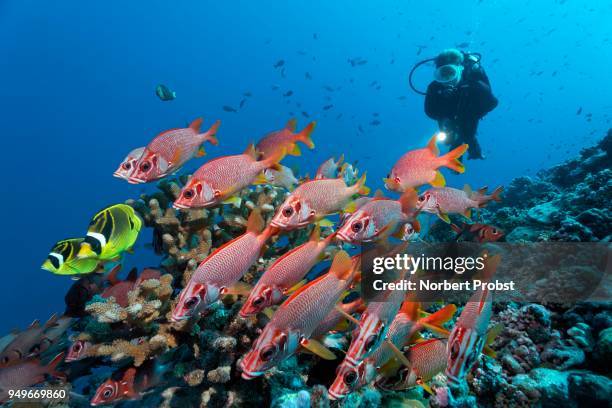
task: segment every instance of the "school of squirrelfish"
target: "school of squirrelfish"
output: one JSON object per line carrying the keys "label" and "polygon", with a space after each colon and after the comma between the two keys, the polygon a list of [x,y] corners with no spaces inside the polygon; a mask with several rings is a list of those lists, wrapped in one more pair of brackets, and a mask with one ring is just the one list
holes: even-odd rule
{"label": "school of squirrelfish", "polygon": [[[418,217],[430,212],[450,223],[448,214],[460,214],[470,221],[471,210],[500,199],[501,187],[488,196],[485,188],[477,191],[448,188],[439,169],[445,166],[459,173],[466,171],[460,159],[469,147],[464,144],[441,156],[433,137],[426,147],[403,154],[384,179],[387,189],[402,193],[399,198],[385,197],[380,190],[370,198],[365,173],[358,177],[358,170],[342,156],[323,161],[312,178],[298,178],[291,169],[281,164],[286,155],[301,156],[300,143],[313,150],[314,121],[298,132],[294,118],[281,129],[268,134],[244,150],[207,161],[176,189],[174,203],[161,204],[159,211],[188,217],[196,211],[244,207],[240,192],[254,185],[269,185],[286,190],[275,207],[268,202],[250,203],[248,216],[228,219],[227,224],[242,231],[200,259],[197,251],[184,256],[199,260],[188,273],[185,269],[180,292],[173,294],[171,285],[162,295],[172,301],[168,313],[151,317],[175,334],[199,321],[217,302],[234,302],[240,306],[237,318],[265,322],[257,337],[235,367],[245,381],[260,377],[296,353],[306,352],[326,360],[337,360],[340,352],[345,353],[327,393],[333,401],[367,385],[396,390],[420,386],[431,394],[429,382],[436,374],[445,373],[449,383],[461,383],[482,353],[493,354],[487,346],[497,331],[488,327],[491,314],[491,294],[487,291],[475,292],[453,327],[445,327],[458,309],[451,303],[430,314],[410,293],[383,290],[370,302],[359,298],[363,254],[349,255],[348,251],[369,242],[381,243],[389,255],[405,249],[422,232]],[[96,213],[81,237],[58,240],[41,267],[53,273],[80,279],[65,298],[72,316],[83,316],[95,309],[96,301],[111,300],[129,312],[122,318],[130,319],[129,305],[139,293],[147,306],[143,285],[158,282],[157,290],[162,293],[164,274],[156,269],[147,269],[138,276],[134,268],[124,281],[116,277],[126,253],[132,251],[144,222],[141,214],[128,204],[114,204]],[[55,369],[60,360],[72,365],[105,352],[87,336],[81,336],[46,366],[40,365],[36,357],[58,337],[53,331],[70,326],[70,317],[52,318],[42,327],[37,321],[27,330],[9,339],[0,357],[0,366],[12,368],[1,372],[0,383],[30,386],[44,380],[44,375],[61,376]],[[204,144],[217,145],[218,120],[205,132],[200,131],[203,119],[195,119],[188,127],[163,131],[145,146],[132,149],[113,175],[132,184],[152,182],[177,173],[188,161],[205,156]],[[138,398],[161,381],[170,364],[159,357],[151,357],[131,366],[122,366],[97,388],[90,402],[93,406]],[[278,238],[306,230],[310,237],[274,259],[247,285],[245,278]],[[504,233],[493,226],[471,223],[450,226],[459,237],[476,242],[497,241]],[[148,343],[145,331],[121,345],[130,350]],[[328,271],[313,279],[310,273],[320,262],[332,261]],[[330,346],[333,333],[345,333],[350,343]],[[489,279],[500,259],[490,256],[487,268]],[[427,183],[434,187],[419,194],[416,189]],[[337,226],[329,217],[339,215]],[[405,271],[398,271],[397,279],[402,279]],[[180,349],[177,341],[171,346]]]}

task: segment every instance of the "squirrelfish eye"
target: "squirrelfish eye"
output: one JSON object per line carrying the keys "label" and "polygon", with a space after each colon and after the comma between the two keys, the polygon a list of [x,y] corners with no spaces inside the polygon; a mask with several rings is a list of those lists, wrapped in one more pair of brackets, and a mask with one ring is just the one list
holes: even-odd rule
{"label": "squirrelfish eye", "polygon": [[184,303],[185,307],[189,309],[191,309],[196,306],[196,305],[199,301],[199,299],[198,298],[194,296],[187,299]]}
{"label": "squirrelfish eye", "polygon": [[145,172],[149,171],[151,169],[151,165],[150,162],[146,161],[140,165],[140,169]]}
{"label": "squirrelfish eye", "polygon": [[131,163],[127,162],[123,163],[122,167],[126,170],[132,169],[131,168]]}
{"label": "squirrelfish eye", "polygon": [[183,192],[183,197],[186,199],[192,199],[195,195],[194,191],[192,189],[188,189]]}
{"label": "squirrelfish eye", "polygon": [[499,233],[498,232],[496,228],[493,228],[491,231],[491,233],[495,235]]}
{"label": "squirrelfish eye", "polygon": [[263,297],[259,296],[252,301],[253,305],[258,306],[262,304],[264,300]]}
{"label": "squirrelfish eye", "polygon": [[425,196],[421,195],[423,196],[419,196],[418,199],[419,202],[423,202],[425,200]]}
{"label": "squirrelfish eye", "polygon": [[74,352],[79,353],[82,349],[82,345],[80,341],[79,341],[74,344],[73,349]]}
{"label": "squirrelfish eye", "polygon": [[351,227],[352,231],[357,233],[357,232],[361,231],[361,230],[363,226],[361,222],[362,221],[357,221],[353,223],[352,223]]}
{"label": "squirrelfish eye", "polygon": [[110,398],[112,395],[112,389],[108,388],[107,387],[103,393],[103,396],[106,398]]}
{"label": "squirrelfish eye", "polygon": [[282,212],[283,216],[288,217],[290,217],[293,213],[293,208],[290,206],[286,206],[288,207],[283,208]]}
{"label": "squirrelfish eye", "polygon": [[356,382],[357,378],[357,374],[353,371],[349,371],[344,375],[343,379],[346,385],[352,385]]}
{"label": "squirrelfish eye", "polygon": [[378,335],[370,335],[366,341],[365,346],[365,350],[367,351],[371,349],[376,343],[377,341]]}
{"label": "squirrelfish eye", "polygon": [[260,353],[260,358],[264,361],[268,361],[273,357],[276,352],[276,348],[273,346],[268,346],[263,349]]}
{"label": "squirrelfish eye", "polygon": [[9,358],[10,357],[6,356],[2,358],[2,363],[5,364],[9,362]]}

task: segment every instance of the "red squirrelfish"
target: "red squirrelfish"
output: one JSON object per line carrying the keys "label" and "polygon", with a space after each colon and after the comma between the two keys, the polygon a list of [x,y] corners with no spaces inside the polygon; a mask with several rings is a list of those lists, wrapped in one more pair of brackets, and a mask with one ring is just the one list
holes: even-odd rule
{"label": "red squirrelfish", "polygon": [[221,295],[229,293],[232,289],[258,258],[266,241],[273,233],[274,229],[270,227],[264,228],[264,221],[260,214],[259,210],[255,209],[251,214],[247,223],[247,231],[243,234],[221,246],[210,254],[198,267],[185,287],[181,292],[176,305],[172,313],[172,320],[176,322],[187,319],[200,311],[204,310],[219,299]]}
{"label": "red squirrelfish", "polygon": [[296,119],[290,119],[282,130],[272,132],[263,137],[257,144],[255,148],[261,159],[269,158],[277,155],[279,151],[284,150],[285,154],[296,156],[300,156],[301,152],[297,143],[298,141],[303,143],[311,149],[315,146],[310,135],[315,128],[316,122],[312,122],[305,127],[301,132],[295,134],[297,122]]}
{"label": "red squirrelfish", "polygon": [[[457,309],[454,305],[450,305],[422,318],[419,318],[419,303],[406,300],[393,320],[388,330],[387,339],[400,350],[409,343],[415,334],[422,329],[427,328],[437,333],[448,335],[448,331],[441,326],[451,319]],[[329,396],[331,400],[342,398],[347,394],[370,383],[375,380],[379,369],[396,355],[388,344],[383,343],[374,353],[355,367],[348,364],[340,367],[335,381],[329,389]]]}
{"label": "red squirrelfish", "polygon": [[456,241],[476,242],[480,243],[491,242],[495,242],[501,239],[505,235],[503,231],[495,226],[477,223],[470,224],[464,223],[460,226],[451,223],[451,227],[457,234]]}
{"label": "red squirrelfish", "polygon": [[114,173],[114,177],[122,178],[123,179],[128,180],[130,175],[134,169],[138,161],[142,156],[145,149],[144,146],[135,149],[130,152],[125,158]]}
{"label": "red squirrelfish", "polygon": [[396,191],[404,191],[409,188],[415,188],[425,184],[430,184],[433,186],[440,187],[445,185],[445,179],[438,169],[444,166],[463,174],[465,170],[463,165],[458,159],[468,149],[468,145],[465,144],[458,147],[444,155],[439,156],[439,151],[436,145],[436,135],[429,142],[426,148],[409,151],[400,158],[393,167],[388,177],[384,180],[387,188]]}
{"label": "red squirrelfish", "polygon": [[174,207],[179,209],[211,207],[229,199],[236,193],[252,184],[265,169],[270,168],[281,171],[278,162],[284,157],[284,153],[281,149],[274,156],[257,161],[254,146],[250,145],[244,154],[220,157],[208,162],[198,169],[183,188],[178,198],[174,203]]}
{"label": "red squirrelfish", "polygon": [[133,367],[128,368],[115,373],[98,387],[90,403],[93,406],[112,404],[125,400],[130,400],[139,399],[144,391],[158,385],[162,382],[164,373],[168,370],[169,366],[160,364],[154,360],[148,360],[144,364],[137,368]]}
{"label": "red squirrelfish", "polygon": [[417,195],[415,190],[411,189],[405,192],[398,201],[382,197],[376,197],[370,200],[355,210],[355,212],[346,219],[338,231],[337,235],[339,239],[352,243],[370,242],[394,233],[398,227],[407,223],[412,222],[414,228],[419,232],[420,228],[418,221],[414,219],[416,215],[416,207]]}
{"label": "red squirrelfish", "polygon": [[447,363],[446,356],[446,350],[447,344],[445,340],[434,338],[422,341],[411,346],[405,354],[405,358],[410,364],[401,366],[393,377],[382,377],[377,380],[376,385],[380,388],[387,390],[405,390],[413,387],[419,385],[431,393],[431,389],[425,384],[438,374],[444,371]]}
{"label": "red squirrelfish", "polygon": [[314,179],[330,179],[337,178],[339,174],[338,173],[344,159],[344,155],[342,154],[336,162],[333,157],[327,160],[320,165],[315,175]]}
{"label": "red squirrelfish", "polygon": [[437,187],[426,190],[423,194],[418,197],[417,204],[417,208],[423,211],[436,214],[445,222],[450,223],[449,213],[460,214],[469,219],[471,216],[471,209],[484,207],[490,201],[501,201],[500,194],[503,190],[503,186],[498,188],[490,195],[474,195],[467,185],[463,190],[447,187]]}
{"label": "red squirrelfish", "polygon": [[329,272],[304,286],[294,293],[280,306],[253,345],[251,349],[243,358],[240,363],[243,378],[247,380],[259,376],[297,351],[300,346],[318,354],[332,353],[331,359],[334,354],[311,338],[312,333],[333,308],[343,292],[347,289],[354,273],[354,264],[346,252],[341,251],[336,254]]}
{"label": "red squirrelfish", "polygon": [[52,341],[46,336],[45,331],[57,324],[57,317],[54,313],[45,324],[41,326],[39,321],[35,320],[27,329],[22,332],[18,333],[14,340],[10,342],[0,354],[0,368],[31,357],[37,356],[42,350],[46,346]]}
{"label": "red squirrelfish", "polygon": [[[486,287],[475,292],[464,307],[458,319],[449,336],[446,350],[447,358],[446,375],[450,384],[457,384],[461,382],[477,361],[486,344],[491,341],[497,333],[495,329],[487,333],[487,329],[492,315],[492,294]],[[483,281],[488,281],[494,273],[501,258],[497,255],[486,259]]]}
{"label": "red squirrelfish", "polygon": [[65,377],[63,373],[56,371],[56,367],[63,361],[64,353],[59,353],[47,366],[40,366],[40,360],[36,358],[14,363],[7,367],[0,369],[0,404],[6,402],[9,397],[8,390],[17,390],[29,387],[45,381],[45,375],[48,375],[61,378]]}
{"label": "red squirrelfish", "polygon": [[266,308],[278,304],[287,295],[287,291],[299,282],[322,257],[323,252],[333,239],[333,234],[320,241],[320,228],[316,225],[311,235],[310,240],[284,254],[271,264],[261,277],[251,292],[240,311],[240,315],[244,317],[257,314]]}
{"label": "red squirrelfish", "polygon": [[155,137],[145,148],[129,175],[128,179],[129,183],[145,183],[159,179],[175,172],[183,166],[191,158],[205,155],[202,145],[207,141],[215,145],[218,144],[216,133],[221,121],[215,122],[208,131],[200,134],[200,127],[202,123],[202,118],[198,118],[191,123],[188,128],[172,129],[164,132]]}
{"label": "red squirrelfish", "polygon": [[365,186],[366,175],[365,174],[353,185],[348,187],[342,178],[313,180],[305,182],[299,186],[290,194],[279,208],[272,220],[272,225],[285,230],[295,229],[317,221],[328,215],[336,213],[346,207],[355,194],[367,195],[370,189]]}
{"label": "red squirrelfish", "polygon": [[65,360],[67,362],[71,362],[83,359],[89,357],[88,352],[91,348],[93,344],[86,340],[75,340],[71,345],[68,350]]}

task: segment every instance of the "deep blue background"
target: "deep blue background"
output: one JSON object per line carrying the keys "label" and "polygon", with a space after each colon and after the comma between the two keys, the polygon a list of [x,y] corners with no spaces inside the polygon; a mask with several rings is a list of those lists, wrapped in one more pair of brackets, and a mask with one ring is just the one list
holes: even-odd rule
{"label": "deep blue background", "polygon": [[[293,111],[300,119],[300,128],[308,122],[298,114],[303,109],[319,122],[314,137],[318,148],[296,161],[304,172],[313,172],[318,162],[343,152],[368,172],[369,184],[376,188],[397,158],[409,149],[423,146],[436,127],[422,111],[422,98],[407,88],[407,73],[415,62],[456,44],[468,41],[470,50],[484,53],[483,61],[501,105],[480,124],[480,139],[488,160],[468,163],[466,175],[446,177],[450,185],[495,185],[561,161],[602,136],[611,119],[610,85],[612,4],[608,2],[574,1],[462,1],[444,5],[413,1],[295,1],[283,6],[280,2],[136,1],[56,1],[4,0],[0,2],[0,127],[2,147],[2,284],[0,333],[63,309],[63,296],[71,281],[38,269],[53,242],[61,238],[84,235],[90,216],[100,208],[138,195],[144,189],[113,178],[112,171],[131,148],[146,144],[156,133],[204,116],[206,126],[221,118],[220,147],[208,147],[209,157],[238,152],[267,131],[282,127]],[[157,261],[143,246],[149,234],[142,234],[138,255],[128,257],[131,263],[143,266]],[[176,100],[165,104],[154,96],[154,87],[164,82],[179,94]],[[247,90],[254,94],[239,113],[223,112],[222,105],[237,106]],[[423,67],[416,79],[424,89],[432,72]],[[357,57],[367,59],[368,64],[353,68],[346,59]],[[285,59],[286,79],[272,65],[279,59]],[[370,126],[373,111],[380,113],[381,126]],[[325,85],[342,88],[332,94],[321,88]],[[335,108],[324,113],[322,106],[332,103]],[[379,91],[369,85],[376,80],[382,85]],[[290,99],[281,95],[288,90],[295,92]],[[197,159],[191,167],[201,165],[205,159]],[[305,71],[314,77],[306,81]],[[584,114],[592,113],[591,123]]]}

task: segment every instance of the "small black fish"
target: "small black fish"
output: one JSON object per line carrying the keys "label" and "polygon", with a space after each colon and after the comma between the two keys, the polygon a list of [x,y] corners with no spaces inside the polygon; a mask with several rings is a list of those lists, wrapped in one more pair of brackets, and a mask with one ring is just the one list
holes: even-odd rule
{"label": "small black fish", "polygon": [[363,133],[364,131],[362,126],[360,125],[358,125],[358,129],[360,133]]}
{"label": "small black fish", "polygon": [[278,85],[272,85],[271,88],[272,90],[276,90],[280,89],[280,86]]}
{"label": "small black fish", "polygon": [[344,115],[341,113],[339,113],[336,117],[337,121],[338,120]]}
{"label": "small black fish", "polygon": [[466,48],[470,46],[469,42],[463,42],[458,44],[457,43],[456,48]]}
{"label": "small black fish", "polygon": [[281,59],[282,60],[278,60],[273,66],[274,68],[278,68],[282,67],[285,63],[285,61]]}
{"label": "small black fish", "polygon": [[324,89],[330,92],[333,92],[334,90],[331,86],[327,85],[326,85],[322,87],[324,88],[322,89]]}
{"label": "small black fish", "polygon": [[305,73],[305,78],[309,80],[313,79],[312,78],[311,74],[308,72]]}
{"label": "small black fish", "polygon": [[223,110],[227,112],[232,112],[236,113],[237,111],[236,109],[230,106],[225,105],[225,106],[222,107]]}
{"label": "small black fish", "polygon": [[302,114],[305,118],[309,118],[310,116],[307,112],[303,111],[301,112]]}
{"label": "small black fish", "polygon": [[401,100],[406,100],[406,96],[400,96],[396,99]]}
{"label": "small black fish", "polygon": [[288,97],[292,95],[293,95],[293,91],[291,90],[288,91],[283,94],[284,97]]}
{"label": "small black fish", "polygon": [[377,126],[381,124],[381,121],[377,120],[374,120],[370,122],[370,125],[375,126]]}
{"label": "small black fish", "polygon": [[252,95],[253,94],[249,91],[248,91],[244,93],[243,92],[243,96],[247,97],[251,97]]}
{"label": "small black fish", "polygon": [[379,115],[379,113],[378,112],[374,112],[371,114],[375,117],[378,117]]}
{"label": "small black fish", "polygon": [[302,50],[301,50],[297,51],[298,54],[304,56],[308,54],[304,51]]}
{"label": "small black fish", "polygon": [[318,34],[317,33],[313,33],[313,39],[316,40],[318,39]]}
{"label": "small black fish", "polygon": [[582,112],[582,107],[579,107],[576,113],[576,115],[580,115]]}
{"label": "small black fish", "polygon": [[159,99],[163,101],[167,101],[174,100],[176,97],[176,92],[175,92],[171,90],[166,86],[162,84],[158,84],[156,88],[156,94],[159,98]]}
{"label": "small black fish", "polygon": [[243,108],[244,104],[245,106],[246,99],[242,99],[239,105],[239,108]]}
{"label": "small black fish", "polygon": [[326,111],[331,109],[331,107],[332,109],[334,105],[332,104],[327,105],[323,106],[323,110],[327,110]]}

